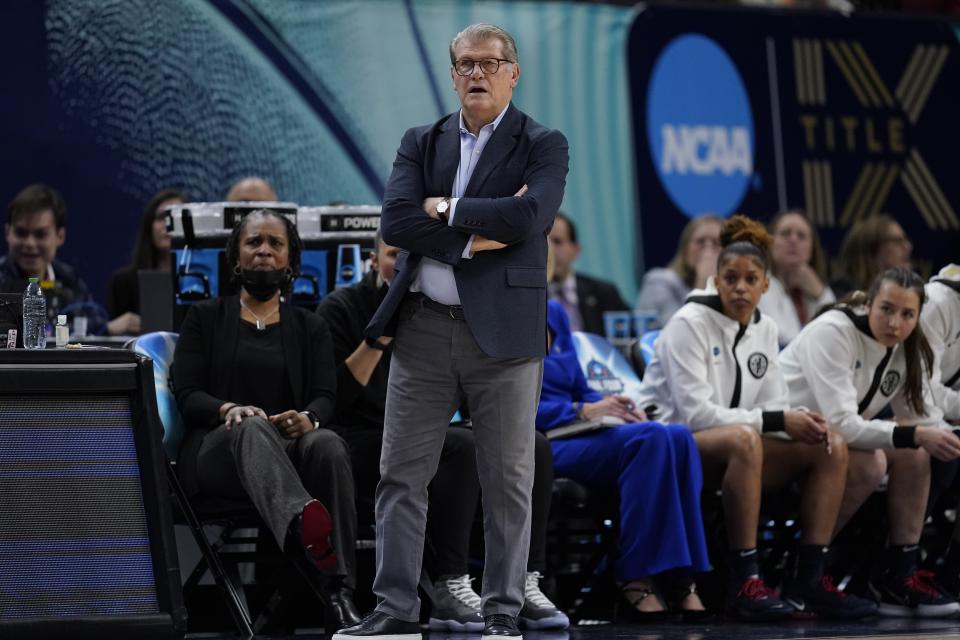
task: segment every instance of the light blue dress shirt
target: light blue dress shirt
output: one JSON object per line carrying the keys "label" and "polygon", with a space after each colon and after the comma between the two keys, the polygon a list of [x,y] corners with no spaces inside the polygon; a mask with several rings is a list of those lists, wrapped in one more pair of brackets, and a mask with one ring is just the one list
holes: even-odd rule
{"label": "light blue dress shirt", "polygon": [[[460,160],[452,188],[450,213],[448,224],[452,225],[455,218],[458,199],[462,196],[471,178],[482,152],[493,133],[503,118],[509,107],[509,103],[494,121],[481,128],[478,135],[471,134],[466,128],[461,110],[459,118],[460,144]],[[409,290],[413,292],[421,292],[429,298],[446,305],[460,305],[461,303],[452,266],[423,256],[418,272],[412,282]],[[472,257],[471,249],[473,240],[471,236],[461,257],[468,259]]]}

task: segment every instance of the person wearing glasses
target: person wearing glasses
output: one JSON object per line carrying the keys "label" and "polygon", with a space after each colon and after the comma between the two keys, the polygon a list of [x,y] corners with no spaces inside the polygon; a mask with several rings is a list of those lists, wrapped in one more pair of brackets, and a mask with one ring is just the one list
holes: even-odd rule
{"label": "person wearing glasses", "polygon": [[830,285],[837,299],[841,299],[849,293],[868,290],[879,273],[892,268],[911,268],[912,244],[901,225],[889,214],[880,214],[858,222],[851,227],[841,247],[838,272]]}
{"label": "person wearing glasses", "polygon": [[531,522],[531,493],[534,477],[535,418],[546,347],[547,236],[562,200],[568,166],[568,145],[562,133],[543,127],[510,103],[520,75],[516,44],[508,31],[490,24],[471,24],[450,43],[451,77],[462,108],[434,123],[406,131],[385,190],[381,223],[384,242],[405,250],[397,257],[395,278],[364,334],[374,344],[393,338],[384,422],[380,481],[376,493],[377,569],[373,590],[380,604],[360,624],[340,631],[332,638],[420,638],[418,590],[427,510],[427,487],[436,471],[449,421],[457,406],[470,406],[482,496],[486,553],[481,604],[485,638],[520,637],[516,619],[523,605]]}

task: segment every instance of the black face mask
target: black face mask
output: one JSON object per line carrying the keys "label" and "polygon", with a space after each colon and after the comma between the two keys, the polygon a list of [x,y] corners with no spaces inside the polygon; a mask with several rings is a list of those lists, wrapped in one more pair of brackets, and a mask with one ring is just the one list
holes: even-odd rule
{"label": "black face mask", "polygon": [[243,269],[240,274],[240,281],[244,289],[252,296],[263,303],[269,300],[285,285],[287,277],[286,270],[273,269],[271,270],[255,270]]}

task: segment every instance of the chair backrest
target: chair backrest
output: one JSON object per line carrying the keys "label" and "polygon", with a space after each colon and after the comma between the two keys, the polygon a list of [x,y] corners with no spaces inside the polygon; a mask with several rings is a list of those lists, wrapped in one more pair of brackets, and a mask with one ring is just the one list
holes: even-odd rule
{"label": "chair backrest", "polygon": [[648,366],[652,360],[655,352],[654,349],[655,342],[660,334],[660,329],[645,332],[640,339],[640,349],[645,365]]}
{"label": "chair backrest", "polygon": [[639,392],[641,382],[637,374],[622,353],[605,339],[597,335],[579,331],[572,334],[574,347],[588,384],[592,389],[604,395],[619,394],[634,396]]}
{"label": "chair backrest", "polygon": [[153,363],[158,412],[163,426],[163,445],[169,460],[176,461],[185,432],[185,426],[169,383],[170,371],[178,334],[171,332],[154,332],[145,334],[135,339],[132,345],[133,351],[151,358]]}

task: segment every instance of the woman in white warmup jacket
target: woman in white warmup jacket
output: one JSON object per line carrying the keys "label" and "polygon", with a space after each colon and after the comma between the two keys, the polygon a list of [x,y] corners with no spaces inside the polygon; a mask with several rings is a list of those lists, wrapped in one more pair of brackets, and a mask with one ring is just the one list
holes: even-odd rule
{"label": "woman in white warmup jacket", "polygon": [[[925,516],[930,479],[930,455],[946,461],[960,457],[960,442],[944,424],[941,410],[934,405],[928,388],[934,358],[922,328],[918,325],[925,297],[923,280],[907,268],[893,268],[879,274],[868,291],[819,315],[781,353],[780,362],[790,393],[790,403],[820,411],[831,426],[845,437],[850,448],[849,475],[837,527],[838,531],[880,483],[885,470],[889,475],[887,498],[890,522],[888,563],[882,578],[871,585],[883,615],[949,616],[960,612],[957,602],[943,594],[917,570],[918,545]],[[889,403],[895,419],[876,418]]]}
{"label": "woman in white warmup jacket", "polygon": [[945,419],[960,423],[960,265],[952,264],[944,268],[926,284],[925,291],[927,298],[921,313],[921,325],[933,352],[936,363],[931,376],[931,385],[935,404],[943,411]]}
{"label": "woman in white warmup jacket", "polygon": [[[775,323],[757,311],[757,303],[768,285],[770,236],[761,225],[742,216],[735,216],[723,224],[715,288],[692,292],[684,306],[668,321],[655,345],[655,354],[645,374],[639,405],[653,420],[686,423],[693,432],[704,467],[705,482],[722,486],[724,514],[730,546],[731,581],[728,587],[727,608],[742,619],[778,619],[792,616],[795,608],[834,618],[858,618],[876,613],[872,603],[839,593],[823,576],[824,551],[831,538],[846,478],[847,448],[843,438],[829,432],[823,419],[813,412],[789,410],[788,393],[777,363],[778,333]],[[756,537],[761,491],[779,489],[799,477],[805,479],[801,510],[802,535],[797,575],[783,591],[783,601],[760,581],[756,552]]]}

